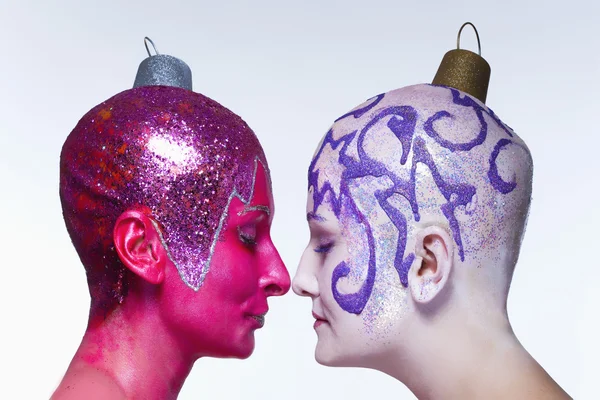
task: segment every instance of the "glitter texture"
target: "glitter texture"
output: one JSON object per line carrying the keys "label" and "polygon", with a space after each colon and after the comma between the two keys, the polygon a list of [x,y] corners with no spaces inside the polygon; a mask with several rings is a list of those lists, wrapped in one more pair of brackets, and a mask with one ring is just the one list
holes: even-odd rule
{"label": "glitter texture", "polygon": [[112,232],[116,220],[121,213],[130,208],[142,208],[156,221],[170,257],[177,267],[184,282],[194,290],[199,290],[210,265],[210,260],[229,203],[235,195],[245,202],[251,199],[256,163],[261,161],[268,173],[267,164],[258,139],[242,119],[216,102],[198,93],[174,87],[148,86],[124,91],[92,109],[81,119],[64,144],[61,155],[60,193],[66,226],[88,274],[92,296],[107,296],[121,300],[125,290],[122,286],[123,268],[113,249]]}
{"label": "glitter texture", "polygon": [[[459,262],[468,259],[474,264],[511,257],[516,262],[518,247],[511,244],[521,240],[531,195],[532,159],[524,142],[487,107],[480,101],[456,89],[433,85],[415,85],[376,96],[350,112],[338,118],[321,143],[309,168],[308,185],[314,201],[314,214],[323,203],[330,208],[344,227],[343,235],[348,244],[350,257],[333,269],[331,286],[334,297],[341,308],[350,313],[363,315],[366,325],[371,328],[383,319],[391,320],[405,297],[398,295],[389,271],[395,271],[397,279],[405,288],[408,284],[408,273],[416,257],[408,246],[414,227],[435,223],[447,229],[455,241]],[[362,280],[356,293],[339,293],[338,284],[341,279],[358,279]]]}
{"label": "glitter texture", "polygon": [[154,55],[143,60],[138,69],[134,83],[134,88],[146,86],[153,86],[160,85],[178,87],[183,88],[188,90],[192,90],[192,72],[188,65],[183,61],[168,55]]}

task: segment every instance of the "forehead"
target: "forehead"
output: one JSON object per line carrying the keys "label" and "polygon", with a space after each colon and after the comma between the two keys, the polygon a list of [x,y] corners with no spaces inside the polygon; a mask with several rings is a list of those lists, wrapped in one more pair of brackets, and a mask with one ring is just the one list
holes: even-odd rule
{"label": "forehead", "polygon": [[269,170],[260,159],[256,158],[254,172],[250,183],[251,189],[249,195],[245,197],[236,192],[232,193],[232,197],[228,212],[230,220],[236,216],[243,216],[249,213],[256,211],[262,212],[272,217],[274,210],[274,204]]}

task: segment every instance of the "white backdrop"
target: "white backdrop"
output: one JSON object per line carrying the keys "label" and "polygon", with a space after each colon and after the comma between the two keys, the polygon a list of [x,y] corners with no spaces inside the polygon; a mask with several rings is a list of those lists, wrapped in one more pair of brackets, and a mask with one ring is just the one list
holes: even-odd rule
{"label": "white backdrop", "polygon": [[[84,273],[64,227],[58,195],[58,163],[61,144],[82,115],[97,104],[132,85],[138,65],[146,55],[142,37],[151,36],[160,52],[181,58],[192,67],[195,90],[213,98],[243,117],[262,140],[272,171],[277,208],[272,235],[292,276],[309,235],[304,218],[307,165],[318,142],[335,118],[374,95],[414,83],[431,82],[444,53],[455,46],[456,31],[464,21],[473,21],[480,31],[483,55],[493,67],[487,104],[528,142],[535,161],[534,200],[527,232],[509,299],[509,314],[515,330],[525,347],[570,394],[578,399],[600,399],[596,388],[600,354],[600,291],[596,290],[600,277],[596,238],[600,219],[598,186],[600,133],[597,127],[600,65],[599,8],[596,1],[504,1],[494,6],[485,1],[247,1],[89,1],[37,2],[0,0],[0,157],[2,190],[1,271],[0,398],[22,399],[47,398],[56,387],[78,345],[87,323],[88,297]],[[380,373],[366,370],[324,368],[312,359],[315,342],[309,300],[290,295],[272,300],[266,327],[258,333],[255,354],[246,361],[203,359],[196,364],[182,391],[180,399],[363,399],[367,396],[414,399],[403,385]],[[464,29],[463,46],[475,50],[473,31]]]}

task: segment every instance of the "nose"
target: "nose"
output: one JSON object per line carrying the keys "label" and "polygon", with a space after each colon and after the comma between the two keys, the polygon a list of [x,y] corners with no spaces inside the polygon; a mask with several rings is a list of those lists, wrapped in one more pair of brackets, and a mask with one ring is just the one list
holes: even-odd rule
{"label": "nose", "polygon": [[301,259],[294,278],[292,286],[294,293],[299,296],[309,297],[313,298],[319,295],[318,283],[317,279],[304,255],[303,255]]}
{"label": "nose", "polygon": [[282,259],[274,245],[272,245],[267,255],[267,263],[266,261],[267,268],[260,281],[260,285],[268,296],[280,296],[284,295],[289,291],[291,284],[289,273]]}

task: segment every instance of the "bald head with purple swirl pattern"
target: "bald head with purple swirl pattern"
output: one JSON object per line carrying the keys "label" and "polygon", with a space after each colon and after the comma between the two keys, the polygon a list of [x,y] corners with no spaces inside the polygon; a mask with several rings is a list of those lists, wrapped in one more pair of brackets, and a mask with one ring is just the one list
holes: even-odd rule
{"label": "bald head with purple swirl pattern", "polygon": [[[311,243],[305,252],[295,279],[295,291],[300,294],[311,293],[322,301],[314,303],[331,319],[344,318],[335,309],[359,316],[366,331],[382,333],[406,313],[406,289],[409,285],[409,273],[416,263],[415,236],[424,228],[436,226],[446,232],[454,260],[452,287],[465,287],[470,297],[479,292],[481,299],[503,307],[519,252],[530,205],[533,168],[531,154],[523,141],[484,104],[466,94],[451,88],[425,84],[407,87],[376,96],[336,120],[319,145],[309,168],[307,218],[316,228],[311,225]],[[335,333],[343,336],[340,331],[360,329],[349,320],[349,325]],[[319,289],[307,289],[311,281],[319,282]],[[362,344],[359,338],[352,346]]]}
{"label": "bald head with purple swirl pattern", "polygon": [[155,221],[171,258],[185,283],[194,290],[199,289],[210,266],[210,259],[225,217],[227,206],[234,195],[247,202],[253,190],[256,162],[261,162],[267,171],[267,163],[258,139],[241,118],[216,102],[200,94],[174,87],[148,86],[125,91],[96,106],[82,118],[66,140],[62,149],[60,165],[60,194],[65,222],[74,245],[86,269],[93,303],[108,309],[126,296],[128,270],[123,266],[113,247],[112,230],[119,214],[132,207],[143,209]]}

